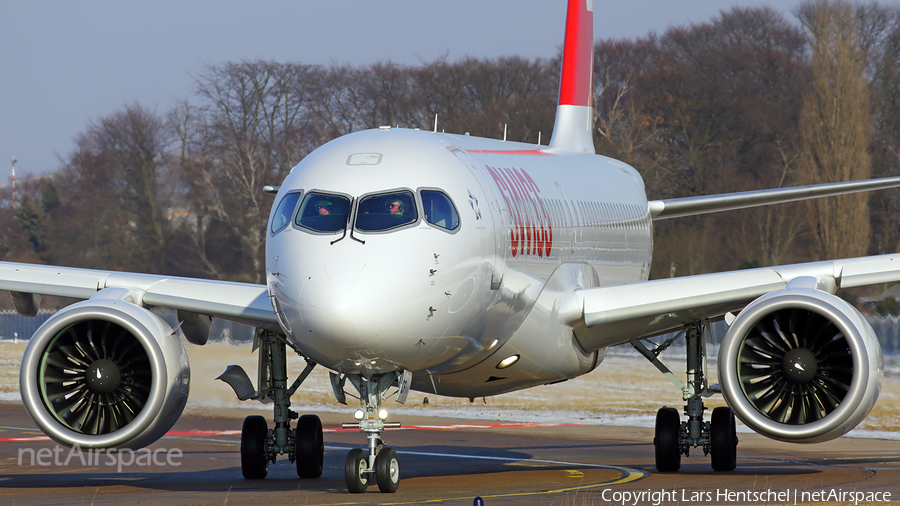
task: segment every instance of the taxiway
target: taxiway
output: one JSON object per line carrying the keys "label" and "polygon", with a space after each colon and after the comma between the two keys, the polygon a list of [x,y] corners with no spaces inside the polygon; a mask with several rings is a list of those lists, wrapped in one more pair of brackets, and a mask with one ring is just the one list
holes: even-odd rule
{"label": "taxiway", "polygon": [[[722,504],[820,502],[814,493],[845,494],[849,492],[876,493],[900,502],[900,441],[847,438],[816,445],[796,445],[777,442],[752,434],[739,434],[738,469],[730,473],[714,473],[702,452],[683,459],[680,473],[656,473],[651,429],[586,425],[524,424],[499,420],[467,420],[433,417],[403,417],[404,428],[387,432],[386,442],[399,452],[402,480],[397,494],[381,494],[373,483],[366,494],[347,494],[342,473],[347,450],[365,441],[358,431],[338,429],[348,415],[320,414],[326,431],[325,471],[319,480],[298,480],[294,465],[284,459],[271,466],[266,480],[245,480],[241,477],[239,452],[241,420],[249,411],[232,409],[210,410],[207,416],[184,414],[170,434],[149,447],[156,459],[140,457],[119,469],[110,456],[100,455],[91,460],[42,437],[20,403],[2,402],[0,410],[0,504],[124,504],[161,505],[188,504],[473,504],[474,497],[482,497],[485,504],[597,505],[604,504],[652,504]],[[33,457],[45,448],[39,463]],[[788,500],[773,500],[787,492]]]}

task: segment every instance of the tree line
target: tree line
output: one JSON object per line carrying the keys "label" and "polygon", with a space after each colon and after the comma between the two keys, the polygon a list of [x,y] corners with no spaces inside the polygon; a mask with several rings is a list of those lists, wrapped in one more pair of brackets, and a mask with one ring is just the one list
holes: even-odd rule
{"label": "tree line", "polygon": [[[261,191],[264,185],[278,185],[295,164],[321,144],[347,133],[387,125],[431,130],[437,115],[439,130],[500,139],[507,125],[509,140],[548,143],[555,115],[561,57],[549,59],[501,58],[440,59],[415,65],[381,62],[369,65],[313,65],[256,60],[210,65],[196,76],[192,94],[169,111],[157,112],[134,102],[88,124],[75,140],[76,150],[63,158],[56,174],[19,186],[15,206],[8,186],[0,204],[0,255],[5,260],[201,277],[263,283],[265,226],[272,200]],[[767,8],[733,8],[708,21],[634,39],[601,39],[594,44],[595,144],[598,153],[623,160],[642,172],[651,199],[731,192],[900,174],[900,8],[876,3],[852,4],[842,0],[809,0],[789,15]],[[799,261],[898,251],[900,195],[894,190],[657,222],[653,278]]]}

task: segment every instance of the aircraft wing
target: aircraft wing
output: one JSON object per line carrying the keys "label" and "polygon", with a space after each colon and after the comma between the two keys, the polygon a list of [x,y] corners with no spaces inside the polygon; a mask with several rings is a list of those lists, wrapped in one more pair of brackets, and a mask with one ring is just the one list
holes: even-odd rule
{"label": "aircraft wing", "polygon": [[900,176],[882,178],[772,189],[740,192],[724,194],[687,197],[650,201],[648,207],[653,221],[671,218],[746,208],[838,195],[891,188],[900,187]]}
{"label": "aircraft wing", "polygon": [[814,279],[817,288],[833,293],[838,289],[895,281],[900,281],[900,254],[885,255],[806,263],[665,279],[605,287],[575,290],[572,295],[563,305],[562,317],[574,326],[577,337],[586,350],[626,343],[632,338],[645,338],[680,329],[685,324],[704,319],[719,319],[727,312],[740,310],[750,302],[766,293],[785,288],[790,281],[802,277]]}
{"label": "aircraft wing", "polygon": [[0,290],[8,290],[21,300],[32,294],[49,295],[83,299],[89,299],[101,290],[109,288],[122,288],[136,291],[141,298],[142,305],[163,307],[216,317],[252,325],[277,328],[278,324],[265,286],[251,284],[165,276],[5,262],[0,262]]}

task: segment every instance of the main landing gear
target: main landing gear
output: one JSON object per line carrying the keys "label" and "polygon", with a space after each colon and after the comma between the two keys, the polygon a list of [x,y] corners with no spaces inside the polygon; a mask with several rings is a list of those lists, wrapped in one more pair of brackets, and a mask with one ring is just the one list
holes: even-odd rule
{"label": "main landing gear", "polygon": [[385,445],[381,436],[385,428],[400,428],[400,422],[386,422],[387,411],[381,407],[383,401],[389,396],[388,391],[396,380],[398,388],[392,395],[396,394],[398,402],[405,403],[412,377],[411,371],[395,372],[365,375],[352,374],[342,375],[331,373],[331,379],[334,392],[339,403],[346,404],[345,382],[349,380],[359,394],[359,399],[362,407],[356,411],[355,416],[358,422],[343,423],[343,428],[358,428],[367,435],[367,448],[355,448],[348,453],[345,464],[345,480],[347,488],[351,493],[363,493],[374,480],[381,492],[394,493],[399,488],[400,470],[399,460],[395,450]]}
{"label": "main landing gear", "polygon": [[[278,455],[288,455],[289,460],[296,463],[297,474],[301,478],[319,478],[323,471],[324,445],[321,422],[316,415],[300,415],[295,429],[291,429],[291,420],[298,419],[298,413],[290,411],[290,398],[317,364],[305,357],[307,365],[291,386],[287,387],[286,356],[287,343],[284,336],[258,328],[253,347],[259,349],[259,391],[254,391],[247,374],[238,366],[229,366],[219,378],[231,385],[240,400],[251,399],[274,403],[274,428],[270,429],[264,417],[255,415],[246,417],[243,424],[241,436],[241,469],[245,479],[264,479],[267,475],[269,463],[275,463]],[[301,352],[292,346],[299,355]]]}
{"label": "main landing gear", "polygon": [[[721,392],[708,386],[706,376],[706,344],[704,333],[709,331],[708,319],[686,325],[683,331],[652,350],[647,349],[641,341],[634,339],[630,343],[660,370],[668,379],[682,390],[686,404],[684,410],[689,420],[681,422],[676,408],[664,407],[657,412],[654,439],[656,469],[661,472],[674,472],[680,469],[682,455],[689,456],[690,447],[702,447],[705,455],[710,455],[713,471],[733,471],[736,467],[736,449],[738,440],[735,429],[735,419],[730,407],[718,407],[713,410],[710,422],[703,422],[703,398]],[[658,355],[681,335],[685,335],[687,352],[687,364],[686,369],[687,385],[685,385],[658,359]]]}

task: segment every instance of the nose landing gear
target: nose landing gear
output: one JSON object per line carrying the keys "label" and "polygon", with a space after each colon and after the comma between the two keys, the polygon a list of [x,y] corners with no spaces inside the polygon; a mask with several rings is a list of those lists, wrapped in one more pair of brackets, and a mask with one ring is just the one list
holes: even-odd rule
{"label": "nose landing gear", "polygon": [[359,393],[359,397],[362,407],[356,411],[355,418],[359,421],[342,424],[343,428],[358,428],[367,435],[367,449],[355,448],[348,453],[345,465],[345,480],[347,488],[351,493],[364,493],[373,479],[382,493],[395,493],[399,487],[400,469],[399,459],[395,450],[383,445],[382,432],[388,428],[400,428],[400,422],[386,422],[387,411],[381,407],[384,400],[389,397],[388,391],[396,380],[398,388],[392,395],[397,394],[396,400],[401,403],[405,402],[412,376],[410,371],[367,375],[366,376],[354,374],[340,375],[332,373],[331,378],[335,396],[339,402],[346,404],[346,393],[343,388],[345,381],[349,379],[351,383]]}
{"label": "nose landing gear", "polygon": [[[300,415],[290,410],[290,398],[317,365],[281,335],[264,329],[257,329],[253,349],[259,349],[259,391],[255,390],[245,371],[240,366],[229,366],[219,378],[231,386],[240,400],[257,400],[274,403],[274,428],[269,428],[265,418],[257,415],[247,417],[243,424],[241,438],[241,468],[245,479],[264,479],[268,473],[268,465],[275,462],[278,455],[288,454],[289,460],[296,463],[297,473],[300,478],[319,478],[323,472],[324,448],[322,424],[316,415]],[[333,390],[338,403],[347,404],[346,395],[358,398],[362,407],[356,411],[356,422],[342,424],[344,428],[358,428],[367,435],[367,448],[356,448],[348,453],[345,468],[346,486],[351,493],[362,493],[374,481],[381,492],[392,493],[398,490],[400,475],[400,465],[396,450],[383,445],[382,432],[388,428],[400,428],[400,422],[386,422],[387,411],[381,407],[384,400],[395,395],[398,403],[405,403],[411,385],[412,375],[410,371],[391,371],[378,373],[348,374],[330,373]],[[287,382],[286,351],[288,345],[304,358],[308,364],[289,387]],[[358,393],[358,397],[343,390],[348,378]],[[296,428],[291,428],[291,420],[297,420]],[[387,394],[395,385],[397,390]]]}

